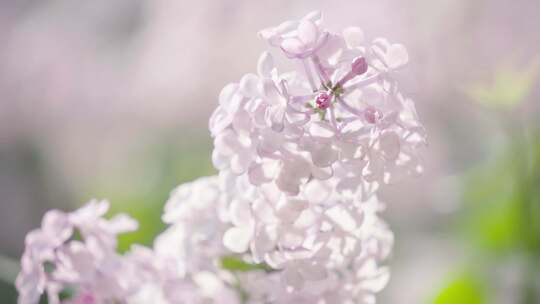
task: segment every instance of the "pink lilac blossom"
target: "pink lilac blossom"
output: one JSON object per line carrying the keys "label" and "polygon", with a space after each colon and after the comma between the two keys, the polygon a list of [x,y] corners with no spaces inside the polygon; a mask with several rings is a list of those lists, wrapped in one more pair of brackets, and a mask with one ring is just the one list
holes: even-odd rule
{"label": "pink lilac blossom", "polygon": [[228,84],[220,93],[218,106],[210,118],[209,126],[214,142],[212,160],[220,174],[181,185],[174,189],[165,205],[162,219],[169,227],[155,239],[153,247],[134,245],[123,255],[116,252],[117,234],[135,230],[138,224],[126,215],[118,215],[108,220],[104,218],[109,206],[106,201],[94,201],[71,213],[53,210],[46,213],[41,226],[27,235],[21,270],[16,283],[21,304],[37,304],[44,295],[50,303],[92,304],[99,303],[216,303],[221,304],[316,303],[320,304],[341,303],[372,304],[389,279],[389,270],[383,264],[392,252],[393,234],[380,216],[385,207],[376,196],[381,186],[422,171],[418,151],[425,143],[425,132],[417,116],[413,101],[400,93],[395,75],[407,64],[408,55],[404,46],[378,38],[367,44],[363,31],[356,27],[345,28],[342,33],[334,33],[322,27],[322,14],[314,11],[298,21],[289,21],[260,32],[259,36],[288,58],[300,63],[302,70],[279,73],[270,52],[263,52],[258,61],[256,73],[246,74],[236,83]]}
{"label": "pink lilac blossom", "polygon": [[345,185],[363,182],[376,185],[394,182],[405,175],[422,171],[417,150],[425,144],[425,132],[417,116],[413,102],[400,93],[395,76],[408,62],[408,54],[403,45],[389,43],[386,39],[379,38],[367,43],[361,30],[353,27],[345,29],[341,35],[322,28],[321,13],[312,13],[299,21],[287,22],[276,27],[261,31],[260,36],[272,46],[276,47],[288,57],[301,63],[304,68],[303,73],[293,72],[279,73],[269,52],[264,52],[260,57],[257,68],[257,74],[248,74],[241,78],[240,82],[227,85],[220,94],[218,106],[210,120],[210,128],[214,141],[213,162],[219,171],[231,171],[235,176],[247,175],[254,186],[273,182],[282,192],[291,195],[299,194],[300,186],[313,179],[324,180],[332,177]]}
{"label": "pink lilac blossom", "polygon": [[[207,241],[224,229],[214,229],[215,223],[224,223],[216,216],[216,206],[192,204],[186,208],[184,204],[178,208],[190,215],[199,212],[210,215],[196,219],[184,217],[175,224],[157,237],[153,248],[135,245],[124,256],[116,252],[116,241],[117,234],[134,230],[137,226],[136,222],[124,215],[119,215],[108,221],[103,217],[109,206],[106,201],[92,201],[79,209],[70,213],[53,210],[46,213],[43,219],[42,227],[29,233],[26,239],[26,248],[21,261],[22,268],[16,280],[16,285],[19,292],[18,302],[22,304],[31,304],[38,303],[42,296],[46,296],[48,303],[85,304],[114,303],[214,303],[225,304],[240,303],[235,290],[226,284],[218,275],[218,268],[213,264],[225,251],[207,252],[210,246]],[[187,205],[189,201],[188,197],[179,198],[173,195],[171,201],[180,200]],[[200,202],[216,203],[215,197],[207,196]],[[203,180],[197,183],[205,185],[204,189],[211,189],[213,183],[207,183]],[[177,212],[169,203],[165,215]],[[213,240],[216,246],[221,246],[221,239]],[[185,189],[193,184],[189,184],[179,187]],[[202,190],[193,186],[193,190]],[[197,259],[202,263],[193,263]],[[182,192],[179,188],[175,193]]]}
{"label": "pink lilac blossom", "polygon": [[98,303],[124,296],[133,288],[129,279],[125,274],[130,268],[116,251],[116,238],[118,234],[131,231],[137,229],[137,222],[125,215],[119,215],[109,220],[103,218],[109,207],[108,202],[94,200],[75,212],[67,213],[56,210],[52,210],[46,213],[43,219],[41,228],[30,232],[27,236],[25,242],[26,247],[21,260],[21,271],[16,280],[16,285],[19,292],[19,303],[37,303],[43,293],[47,292],[48,302],[52,304],[62,302],[62,293],[71,290],[76,286],[78,296],[75,303],[86,303],[92,299],[93,303]]}
{"label": "pink lilac blossom", "polygon": [[[392,234],[377,216],[380,206],[376,194],[381,185],[397,182],[406,175],[420,173],[422,169],[418,151],[426,142],[424,129],[418,119],[413,101],[401,94],[395,75],[409,62],[405,46],[379,38],[367,43],[361,28],[350,27],[337,34],[322,27],[322,15],[315,11],[298,21],[288,21],[276,27],[263,30],[259,34],[270,46],[275,47],[287,57],[300,63],[304,70],[279,73],[270,52],[263,52],[258,61],[256,74],[246,74],[239,82],[227,85],[220,94],[218,106],[210,119],[209,127],[214,140],[213,161],[227,192],[232,227],[225,232],[222,242],[233,252],[247,254],[257,263],[265,263],[278,272],[282,283],[291,294],[306,290],[305,286],[331,278],[333,272],[351,268],[359,257],[370,256],[368,265],[378,265],[390,253]],[[352,299],[363,298],[358,293]]]}

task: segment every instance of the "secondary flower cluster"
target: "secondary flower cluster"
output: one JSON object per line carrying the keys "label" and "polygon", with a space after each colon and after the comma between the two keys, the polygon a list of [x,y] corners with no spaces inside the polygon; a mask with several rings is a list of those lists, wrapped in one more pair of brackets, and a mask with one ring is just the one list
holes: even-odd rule
{"label": "secondary flower cluster", "polygon": [[[376,214],[382,206],[374,199],[363,203],[361,215],[356,204],[322,212],[325,217],[319,225],[334,225],[339,231],[329,231],[312,234],[312,243],[321,245],[316,255],[311,255],[310,250],[282,252],[274,248],[268,238],[259,234],[251,235],[249,241],[241,238],[235,239],[225,235],[238,228],[232,223],[238,221],[238,216],[227,211],[227,206],[231,200],[225,185],[220,183],[217,176],[198,179],[175,189],[165,207],[163,219],[170,226],[155,239],[153,248],[135,245],[123,255],[116,252],[116,238],[118,234],[135,230],[138,224],[126,215],[119,215],[109,220],[102,218],[109,206],[106,201],[92,201],[80,209],[70,213],[53,210],[46,213],[40,227],[27,235],[21,270],[16,283],[19,293],[19,303],[38,303],[45,294],[49,303],[91,304],[96,303],[217,303],[221,304],[250,303],[344,303],[348,302],[373,303],[375,293],[384,287],[388,279],[388,269],[377,266],[377,262],[388,255],[393,236]],[[275,265],[260,263],[248,255],[239,255],[226,247],[242,245],[250,241],[257,250],[273,251]],[[283,234],[282,245],[292,246],[296,236]],[[287,261],[288,265],[282,264],[290,255],[295,258]],[[292,213],[307,212],[307,208],[303,211],[298,209]],[[269,220],[273,215],[267,214]]]}
{"label": "secondary flower cluster", "polygon": [[163,221],[170,226],[157,237],[152,248],[135,245],[125,254],[116,253],[116,238],[119,233],[132,231],[138,224],[126,215],[104,219],[109,203],[94,201],[74,212],[49,211],[44,217],[41,228],[28,234],[17,286],[22,304],[38,303],[45,295],[50,303],[319,303],[375,303],[375,294],[385,286],[389,278],[388,269],[381,265],[391,252],[394,236],[378,215],[385,207],[376,196],[380,186],[421,170],[417,150],[425,141],[424,129],[418,121],[413,102],[399,93],[394,74],[407,63],[408,57],[404,46],[381,39],[366,43],[361,29],[351,27],[338,34],[322,28],[320,13],[314,12],[298,21],[290,21],[260,32],[260,37],[299,65],[299,69],[279,74],[270,53],[260,55],[256,74],[246,74],[239,82],[227,85],[220,94],[218,107],[210,118],[210,128],[214,141],[213,161],[220,174],[182,185],[173,191],[164,211]]}
{"label": "secondary flower cluster", "polygon": [[116,237],[119,233],[131,231],[137,228],[137,222],[124,215],[120,215],[110,220],[105,220],[102,216],[108,211],[108,203],[104,201],[92,201],[84,207],[72,213],[66,213],[55,210],[47,212],[42,221],[41,228],[33,231],[28,234],[25,241],[26,248],[21,261],[21,272],[18,277],[16,283],[19,293],[19,303],[38,303],[42,293],[47,291],[49,303],[59,303],[63,300],[70,297],[77,287],[74,303],[85,303],[104,300],[121,296],[131,289],[132,285],[128,278],[124,275],[130,272],[130,267],[116,252]]}

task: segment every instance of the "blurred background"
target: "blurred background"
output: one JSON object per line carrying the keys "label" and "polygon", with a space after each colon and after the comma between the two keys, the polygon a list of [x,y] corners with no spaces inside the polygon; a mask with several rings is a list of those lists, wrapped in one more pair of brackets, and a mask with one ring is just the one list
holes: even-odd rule
{"label": "blurred background", "polygon": [[363,28],[369,40],[381,36],[408,46],[410,63],[403,78],[402,89],[417,102],[417,110],[429,133],[429,147],[423,152],[426,174],[397,186],[385,187],[382,197],[389,204],[385,215],[396,235],[391,282],[381,295],[379,303],[481,304],[486,303],[540,304],[540,37],[539,0],[393,0],[332,2],[316,0],[235,1],[97,0],[92,1],[0,0],[0,303],[15,303],[16,295],[13,285],[26,232],[39,226],[42,213],[51,208],[71,210],[93,198],[107,198],[113,203],[112,212],[127,211],[140,221],[141,229],[122,238],[122,250],[134,242],[148,244],[163,228],[160,219],[163,204],[176,184],[214,173],[210,160],[211,142],[206,123],[223,85],[238,80],[243,73],[255,70],[256,61],[265,44],[256,37],[257,30],[302,16],[315,8],[324,11],[326,25],[334,31],[353,24]]}

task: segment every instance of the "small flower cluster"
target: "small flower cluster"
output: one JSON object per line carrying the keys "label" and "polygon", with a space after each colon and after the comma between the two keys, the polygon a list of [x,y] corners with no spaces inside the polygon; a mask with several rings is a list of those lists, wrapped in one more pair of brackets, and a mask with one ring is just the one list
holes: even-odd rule
{"label": "small flower cluster", "polygon": [[220,174],[182,185],[174,190],[165,206],[162,220],[170,226],[157,237],[152,248],[135,245],[124,255],[116,251],[116,235],[136,229],[137,223],[126,215],[120,215],[108,220],[103,217],[109,207],[106,201],[93,201],[75,212],[49,211],[44,217],[41,228],[28,234],[20,272],[16,284],[20,294],[19,304],[35,304],[45,295],[50,303],[248,303],[253,304],[276,303],[375,303],[375,294],[383,289],[389,278],[388,269],[381,265],[391,252],[394,235],[378,215],[385,207],[377,198],[377,191],[381,185],[394,182],[404,175],[421,172],[418,150],[425,142],[424,130],[417,117],[413,102],[399,93],[395,75],[407,62],[408,56],[404,46],[381,39],[366,44],[361,29],[350,27],[338,35],[322,28],[320,13],[314,12],[298,21],[291,21],[260,32],[260,37],[299,64],[300,70],[279,74],[268,51],[260,56],[256,74],[246,74],[239,82],[227,85],[220,94],[218,107],[210,119],[210,130],[214,140],[213,161]]}
{"label": "small flower cluster", "polygon": [[[213,248],[220,247],[220,241],[214,226],[221,222],[216,216],[216,207],[208,203],[216,203],[215,197],[207,197],[200,205],[193,200],[196,196],[178,197],[185,190],[204,193],[205,191],[211,191],[212,183],[206,183],[204,180],[181,186],[171,198],[164,216],[165,222],[178,221],[178,224],[173,224],[156,239],[153,249],[135,245],[123,256],[116,252],[116,238],[118,233],[133,231],[138,224],[126,215],[118,215],[109,221],[102,217],[108,209],[108,201],[93,201],[73,213],[65,213],[57,210],[48,211],[43,218],[42,227],[27,234],[26,248],[22,258],[22,269],[16,281],[20,303],[38,303],[45,292],[49,303],[92,304],[96,303],[238,303],[238,297],[232,288],[228,288],[215,272],[215,267],[212,267],[213,259],[225,252]],[[175,214],[185,211],[182,222]],[[197,185],[204,185],[204,192]],[[177,203],[182,203],[182,206],[175,207]]]}
{"label": "small flower cluster", "polygon": [[[110,299],[121,297],[129,290],[133,288],[128,276],[124,276],[132,270],[123,258],[116,252],[116,238],[119,233],[131,231],[137,228],[137,223],[125,215],[119,215],[109,221],[101,217],[108,211],[108,203],[104,201],[92,201],[84,207],[72,213],[66,213],[56,210],[48,211],[43,218],[41,228],[30,232],[27,236],[25,242],[26,247],[21,262],[21,271],[15,282],[19,291],[19,303],[38,303],[42,293],[47,292],[49,304],[60,303],[68,298],[73,303],[100,303]],[[76,295],[71,299],[76,288]]]}

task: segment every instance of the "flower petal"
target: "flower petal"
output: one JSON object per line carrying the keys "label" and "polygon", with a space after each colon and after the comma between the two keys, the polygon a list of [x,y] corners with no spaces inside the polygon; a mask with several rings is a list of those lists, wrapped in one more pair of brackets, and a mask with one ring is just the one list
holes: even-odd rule
{"label": "flower petal", "polygon": [[243,76],[240,81],[240,88],[243,94],[247,97],[254,97],[258,95],[258,86],[259,80],[257,76],[253,74],[250,73]]}
{"label": "flower petal", "polygon": [[386,132],[381,135],[379,139],[379,148],[383,155],[387,160],[395,160],[399,156],[400,150],[400,140],[398,135],[394,132]]}
{"label": "flower petal", "polygon": [[313,22],[309,20],[302,20],[299,25],[297,30],[298,32],[298,38],[303,42],[305,46],[304,48],[313,46],[316,42],[319,35],[319,30],[316,24]]}
{"label": "flower petal", "polygon": [[305,47],[304,43],[300,40],[296,38],[289,38],[284,40],[281,44],[281,48],[287,53],[294,56],[295,55],[300,55],[305,51]]}
{"label": "flower petal", "polygon": [[281,275],[281,279],[283,284],[288,288],[292,289],[293,290],[299,290],[303,288],[304,284],[304,280],[302,276],[296,267],[289,267],[284,270]]}
{"label": "flower petal", "polygon": [[343,35],[347,45],[349,48],[353,48],[360,47],[364,41],[364,34],[362,30],[358,27],[349,27],[343,30]]}
{"label": "flower petal", "polygon": [[273,59],[270,53],[268,52],[263,52],[259,58],[257,66],[257,69],[258,73],[261,77],[270,78],[272,77],[272,71],[274,68],[274,64]]}
{"label": "flower petal", "polygon": [[386,58],[387,64],[390,69],[395,69],[404,66],[408,61],[408,54],[406,48],[401,44],[392,44],[387,50],[386,54]]}
{"label": "flower petal", "polygon": [[242,253],[248,250],[249,246],[252,236],[252,230],[248,229],[236,227],[230,227],[225,233],[223,237],[223,245],[230,250],[236,253]]}
{"label": "flower petal", "polygon": [[319,263],[314,263],[312,264],[303,265],[300,269],[302,276],[306,279],[312,281],[317,281],[324,280],[327,276],[328,275],[327,271],[325,267]]}

